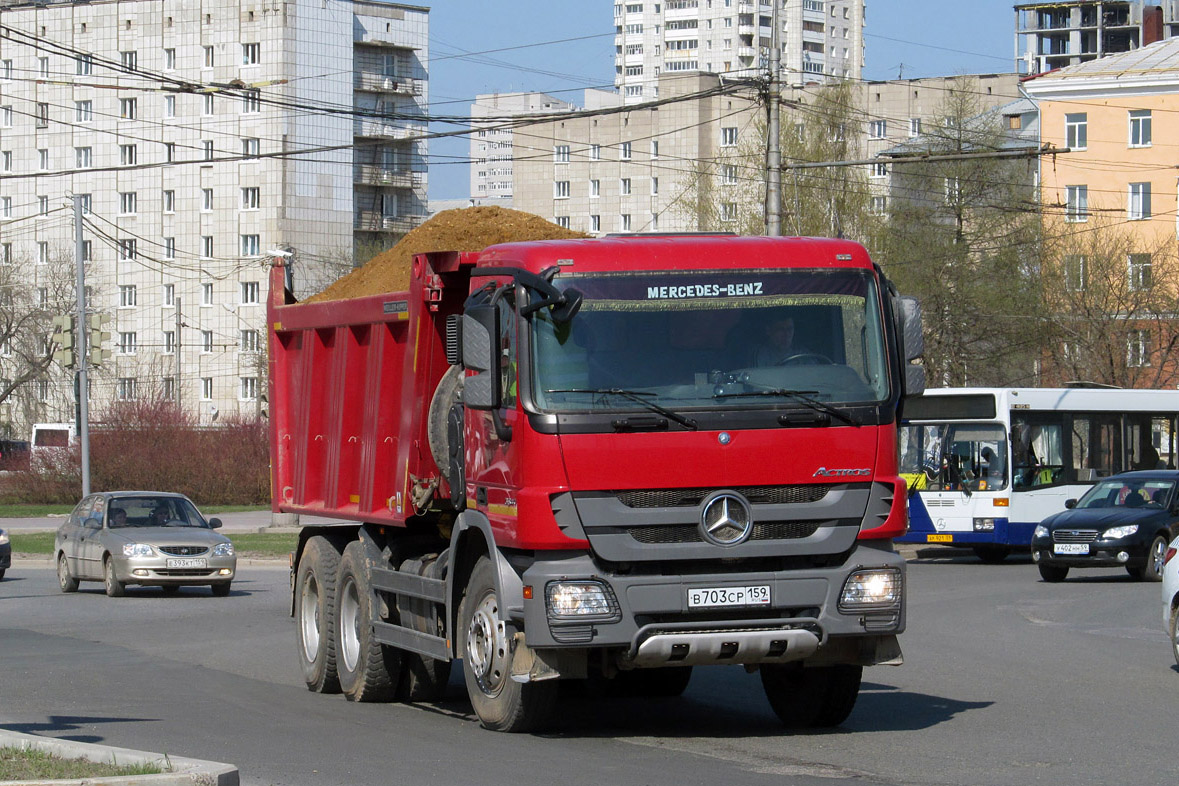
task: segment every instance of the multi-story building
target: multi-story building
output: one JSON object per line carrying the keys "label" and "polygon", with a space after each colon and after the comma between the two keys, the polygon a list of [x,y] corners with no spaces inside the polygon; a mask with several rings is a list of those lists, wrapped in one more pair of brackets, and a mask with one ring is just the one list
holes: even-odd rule
{"label": "multi-story building", "polygon": [[515,117],[540,114],[553,114],[574,109],[573,104],[543,93],[535,92],[477,94],[475,102],[471,107],[472,127],[478,130],[470,136],[471,163],[470,194],[473,200],[510,200],[512,196],[513,150],[513,126],[511,119]]}
{"label": "multi-story building", "polygon": [[[23,266],[31,279],[52,275],[54,257],[74,258],[71,196],[82,195],[88,310],[110,314],[115,356],[92,375],[91,403],[97,413],[110,401],[157,395],[175,399],[208,421],[219,413],[255,412],[264,383],[266,267],[273,253],[289,254],[296,294],[309,295],[351,268],[356,244],[379,233],[408,229],[425,210],[424,121],[428,9],[396,3],[330,0],[205,0],[197,4],[171,0],[94,1],[0,6],[0,22],[6,30],[0,49],[0,262]],[[55,367],[52,376],[20,394],[36,398],[25,418],[72,420],[73,394],[68,372]],[[0,422],[16,420],[15,408],[0,409]],[[25,424],[11,426],[19,437]]]}
{"label": "multi-story building", "polygon": [[822,82],[832,78],[859,80],[864,64],[864,5],[862,0],[662,0],[619,0],[614,4],[616,64],[615,85],[627,104],[658,98],[660,75],[702,71],[725,75],[751,75],[765,71],[772,41],[775,12],[778,19],[783,81],[790,83]]}
{"label": "multi-story building", "polygon": [[1179,34],[1179,4],[1173,0],[1059,0],[1055,2],[1024,2],[1015,4],[1015,36],[1016,70],[1026,74],[1036,74],[1130,50]]}

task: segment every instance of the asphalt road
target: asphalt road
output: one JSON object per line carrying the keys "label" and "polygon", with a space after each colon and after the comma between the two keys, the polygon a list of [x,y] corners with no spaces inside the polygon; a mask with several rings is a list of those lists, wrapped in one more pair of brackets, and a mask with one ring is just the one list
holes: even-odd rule
{"label": "asphalt road", "polygon": [[868,669],[857,709],[839,731],[790,734],[777,725],[755,677],[738,668],[698,669],[683,698],[660,700],[604,699],[569,689],[554,728],[545,735],[504,735],[484,731],[474,720],[457,677],[446,700],[433,706],[359,705],[304,690],[297,669],[285,566],[242,565],[231,597],[219,599],[196,587],[167,599],[154,590],[130,588],[126,599],[106,599],[99,584],[85,584],[78,595],[61,595],[48,563],[18,562],[0,584],[0,728],[235,763],[245,784],[295,786],[318,784],[593,784],[967,784],[971,786],[1047,784],[1173,783],[1179,774],[1172,740],[1179,725],[1178,678],[1162,628],[1158,585],[1136,583],[1116,571],[1078,571],[1065,584],[1044,584],[1029,561],[988,567],[966,557],[910,561],[909,631],[902,637],[906,665]]}

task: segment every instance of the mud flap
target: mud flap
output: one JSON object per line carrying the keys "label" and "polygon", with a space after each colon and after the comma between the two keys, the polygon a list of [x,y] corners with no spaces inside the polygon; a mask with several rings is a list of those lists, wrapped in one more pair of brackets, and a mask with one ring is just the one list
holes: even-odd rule
{"label": "mud flap", "polygon": [[544,681],[563,677],[577,679],[585,678],[587,674],[587,664],[584,651],[572,651],[545,649],[535,651],[525,643],[524,632],[516,632],[513,637],[513,657],[510,677],[513,681],[523,683]]}

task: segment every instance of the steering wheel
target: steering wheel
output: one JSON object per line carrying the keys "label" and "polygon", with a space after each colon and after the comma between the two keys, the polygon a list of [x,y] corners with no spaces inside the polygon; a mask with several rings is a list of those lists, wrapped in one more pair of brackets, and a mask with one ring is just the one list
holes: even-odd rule
{"label": "steering wheel", "polygon": [[799,353],[785,358],[774,364],[779,366],[809,363],[824,365],[834,365],[834,361],[824,355],[817,353]]}

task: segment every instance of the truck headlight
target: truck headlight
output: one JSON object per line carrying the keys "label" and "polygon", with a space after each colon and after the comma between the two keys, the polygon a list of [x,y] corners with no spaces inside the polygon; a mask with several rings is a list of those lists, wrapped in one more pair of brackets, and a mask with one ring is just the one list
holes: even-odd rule
{"label": "truck headlight", "polygon": [[597,581],[556,581],[548,584],[546,588],[546,603],[548,615],[551,619],[612,619],[620,617],[619,606],[612,592],[604,583]]}
{"label": "truck headlight", "polygon": [[973,530],[976,532],[993,532],[995,528],[994,518],[973,518]]}
{"label": "truck headlight", "polygon": [[153,550],[150,545],[142,543],[129,543],[123,545],[123,554],[127,557],[147,557],[152,556]]}
{"label": "truck headlight", "polygon": [[894,568],[858,570],[851,574],[845,582],[838,604],[840,611],[848,612],[889,607],[899,605],[903,592],[903,578],[901,572]]}

